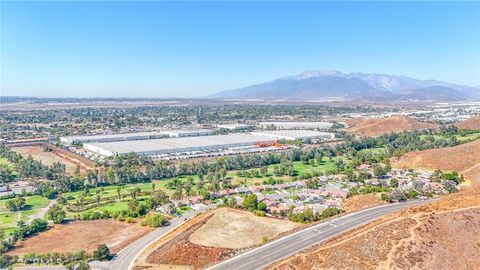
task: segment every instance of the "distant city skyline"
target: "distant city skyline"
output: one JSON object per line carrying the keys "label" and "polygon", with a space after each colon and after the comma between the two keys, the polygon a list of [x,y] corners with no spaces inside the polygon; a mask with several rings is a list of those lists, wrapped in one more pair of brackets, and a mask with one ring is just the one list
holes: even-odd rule
{"label": "distant city skyline", "polygon": [[401,75],[423,80],[432,79],[470,86],[480,86],[480,2],[243,2],[65,2],[7,1],[1,3],[0,92],[2,96],[89,97],[201,97],[224,90],[239,88],[310,70],[323,70],[332,69],[347,73],[353,72]]}

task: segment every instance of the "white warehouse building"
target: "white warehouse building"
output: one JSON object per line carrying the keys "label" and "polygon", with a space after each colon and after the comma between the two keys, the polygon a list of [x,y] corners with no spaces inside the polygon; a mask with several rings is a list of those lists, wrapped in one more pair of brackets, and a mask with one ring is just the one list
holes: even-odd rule
{"label": "white warehouse building", "polygon": [[185,137],[200,136],[204,136],[213,134],[213,130],[205,129],[192,130],[184,129],[179,129],[177,130],[172,130],[160,131],[160,133],[167,135],[169,136],[167,137]]}
{"label": "white warehouse building", "polygon": [[332,128],[333,124],[328,122],[293,122],[295,121],[290,122],[284,121],[286,122],[258,122],[258,126],[259,125],[265,128],[274,127],[278,129],[320,129],[324,130]]}
{"label": "white warehouse building", "polygon": [[255,135],[262,136],[278,140],[289,140],[293,141],[298,139],[302,140],[306,140],[308,139],[312,140],[329,141],[333,140],[335,137],[334,133],[323,132],[308,130],[275,130],[271,131],[263,131],[253,132],[250,134]]}
{"label": "white warehouse building", "polygon": [[172,130],[149,132],[123,133],[113,134],[84,135],[76,136],[72,136],[60,137],[60,141],[65,144],[70,145],[77,143],[102,142],[110,142],[125,141],[142,140],[157,139],[171,137],[177,137],[200,136],[209,135],[214,134],[212,130],[205,129],[195,130],[186,130]]}
{"label": "white warehouse building", "polygon": [[157,139],[141,140],[131,141],[127,143],[119,141],[111,142],[85,143],[83,146],[86,150],[103,156],[124,155],[133,152],[141,156],[147,156],[167,154],[210,150],[214,151],[224,149],[240,147],[254,146],[258,143],[272,143],[276,140],[265,136],[250,134],[234,134],[204,136]]}
{"label": "white warehouse building", "polygon": [[156,139],[168,137],[168,135],[160,132],[138,132],[134,133],[130,133],[108,134],[88,135],[70,136],[60,137],[60,141],[65,144],[70,145],[77,143],[100,142],[109,142],[122,141],[139,140]]}

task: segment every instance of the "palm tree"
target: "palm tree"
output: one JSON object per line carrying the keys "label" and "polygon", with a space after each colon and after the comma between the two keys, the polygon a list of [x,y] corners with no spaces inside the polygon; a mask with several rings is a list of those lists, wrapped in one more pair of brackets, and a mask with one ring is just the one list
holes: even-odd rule
{"label": "palm tree", "polygon": [[119,200],[121,200],[121,190],[122,188],[121,187],[117,187],[117,192]]}

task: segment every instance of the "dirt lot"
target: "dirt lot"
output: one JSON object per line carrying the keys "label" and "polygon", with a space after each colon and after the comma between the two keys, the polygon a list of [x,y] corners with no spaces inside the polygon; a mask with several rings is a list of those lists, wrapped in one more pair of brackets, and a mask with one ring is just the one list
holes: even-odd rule
{"label": "dirt lot", "polygon": [[455,126],[459,128],[464,129],[480,130],[480,116],[476,116],[478,117],[473,117],[463,121],[455,124]]}
{"label": "dirt lot", "polygon": [[81,250],[93,251],[100,244],[107,244],[113,252],[117,252],[129,244],[152,230],[151,228],[142,226],[137,223],[130,224],[125,222],[120,222],[110,219],[75,222],[68,224],[56,225],[51,229],[36,236],[29,238],[8,254],[15,255],[29,253],[66,252]]}
{"label": "dirt lot", "polygon": [[44,145],[37,145],[35,146],[31,146],[13,147],[12,150],[24,156],[31,155],[33,159],[39,160],[46,165],[50,165],[55,162],[59,162],[65,164],[67,172],[73,172],[78,164],[82,170],[91,169],[91,162],[87,162],[83,160],[78,160],[82,157],[75,158],[75,154],[71,153],[66,154],[66,150],[58,150],[52,146],[53,150],[52,152],[44,152],[43,149]]}
{"label": "dirt lot", "polygon": [[480,185],[480,139],[469,143],[463,144],[453,147],[420,151],[410,152],[399,158],[392,158],[392,166],[399,168],[409,168],[433,170],[438,169],[446,171],[451,170],[456,170],[465,176],[467,186],[474,185]]}
{"label": "dirt lot", "polygon": [[225,248],[244,248],[255,245],[260,244],[263,236],[271,239],[283,233],[294,229],[299,226],[297,223],[271,218],[259,217],[249,212],[224,208],[217,211],[212,218],[207,221],[206,224],[193,233],[190,237],[190,241],[195,244],[206,246],[220,247]]}
{"label": "dirt lot", "polygon": [[360,228],[343,234],[326,242],[321,246],[315,247],[286,259],[268,268],[269,269],[410,269],[480,269],[480,259],[478,255],[480,251],[480,189],[467,188],[459,193],[448,195],[439,201],[426,205],[414,207],[400,212],[388,215]]}
{"label": "dirt lot", "polygon": [[369,208],[387,203],[385,201],[381,200],[380,195],[381,194],[359,194],[361,195],[356,195],[352,197],[347,198],[343,203],[344,210],[347,212],[352,212],[359,211],[363,209]]}
{"label": "dirt lot", "polygon": [[350,119],[346,121],[349,126],[350,127],[345,130],[349,133],[354,134],[360,136],[379,136],[386,133],[394,132],[411,131],[413,130],[434,127],[435,125],[431,123],[420,122],[412,118],[407,117],[403,116],[390,116],[392,117],[380,118],[372,118],[368,119],[364,118],[356,118]]}
{"label": "dirt lot", "polygon": [[260,244],[263,236],[267,236],[271,239],[283,232],[296,228],[300,225],[294,223],[255,216],[251,213],[243,211],[225,208],[222,208],[200,215],[189,221],[173,232],[150,246],[138,257],[134,269],[138,270],[143,269],[202,269],[219,262],[238,253],[242,252],[253,246]]}

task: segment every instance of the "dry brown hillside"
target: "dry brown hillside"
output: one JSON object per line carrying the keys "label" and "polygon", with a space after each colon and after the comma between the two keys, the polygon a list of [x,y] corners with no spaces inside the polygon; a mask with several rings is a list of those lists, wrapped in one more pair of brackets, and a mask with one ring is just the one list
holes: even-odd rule
{"label": "dry brown hillside", "polygon": [[467,188],[458,193],[447,195],[438,201],[425,205],[414,207],[388,215],[359,228],[336,237],[319,246],[290,257],[271,266],[267,269],[283,270],[302,269],[463,269],[480,269],[480,206],[480,188]]}
{"label": "dry brown hillside", "polygon": [[459,128],[464,129],[480,130],[480,116],[476,116],[455,124],[455,126]]}
{"label": "dry brown hillside", "polygon": [[368,119],[364,118],[356,118],[350,119],[346,121],[349,126],[350,127],[345,130],[349,133],[360,136],[379,136],[386,133],[395,132],[410,131],[418,129],[430,128],[436,126],[431,123],[420,122],[415,119],[409,117],[403,116],[390,116],[392,117],[380,118],[372,118]]}
{"label": "dry brown hillside", "polygon": [[464,175],[468,186],[473,184],[480,185],[480,140],[451,147],[410,152],[399,158],[392,158],[392,166],[398,168],[409,168],[433,170],[437,169],[444,170],[455,170]]}

